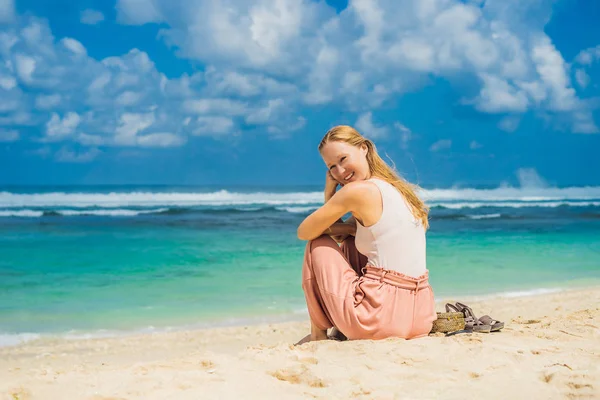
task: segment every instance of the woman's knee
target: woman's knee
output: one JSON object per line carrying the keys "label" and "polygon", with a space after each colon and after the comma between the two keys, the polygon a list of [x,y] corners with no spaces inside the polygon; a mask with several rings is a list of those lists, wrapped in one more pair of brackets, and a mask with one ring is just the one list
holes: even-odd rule
{"label": "woman's knee", "polygon": [[311,250],[312,251],[315,247],[336,245],[337,247],[337,244],[329,235],[323,234],[318,237],[311,240],[307,242],[307,248]]}

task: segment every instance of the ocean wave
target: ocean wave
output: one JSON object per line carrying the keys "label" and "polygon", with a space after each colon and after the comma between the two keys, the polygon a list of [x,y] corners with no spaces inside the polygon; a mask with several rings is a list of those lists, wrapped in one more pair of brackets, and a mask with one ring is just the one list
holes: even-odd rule
{"label": "ocean wave", "polygon": [[[322,205],[322,192],[291,192],[283,193],[263,192],[243,193],[220,190],[215,192],[202,193],[133,191],[129,192],[91,193],[52,192],[44,193],[24,193],[0,192],[0,217],[82,216],[86,215],[131,217],[143,214],[160,214],[175,215],[200,212],[216,213],[254,212],[271,210],[298,214],[307,213],[316,209]],[[600,207],[600,187],[542,188],[512,188],[503,187],[494,189],[439,189],[421,190],[422,197],[431,208],[449,209],[510,208],[537,207],[541,208],[572,207]],[[478,214],[495,214],[494,210],[487,213],[481,212]]]}
{"label": "ocean wave", "polygon": [[600,207],[600,201],[563,201],[541,202],[538,201],[534,202],[502,202],[498,201],[496,202],[471,202],[449,203],[432,203],[428,205],[432,208],[459,209],[492,208],[521,208],[530,207],[553,208],[564,206],[573,207]]}
{"label": "ocean wave", "polygon": [[128,207],[177,206],[208,206],[281,205],[303,205],[322,202],[322,192],[307,192],[273,193],[264,192],[248,193],[239,193],[222,190],[217,192],[207,193],[165,193],[161,192],[95,193],[70,193],[60,192],[25,194],[6,192],[0,192],[0,207],[4,208],[47,207],[56,207],[65,206],[78,208],[91,207],[105,208]]}
{"label": "ocean wave", "polygon": [[294,321],[299,321],[304,318],[297,316],[295,312],[283,312],[275,314],[258,315],[243,317],[229,317],[213,318],[189,324],[184,323],[180,325],[170,326],[160,326],[149,325],[134,327],[127,329],[108,329],[84,330],[70,330],[62,332],[18,333],[10,333],[0,332],[0,347],[10,347],[36,340],[54,339],[77,340],[83,340],[122,337],[143,334],[156,334],[172,332],[193,331],[200,329],[204,329],[258,325],[289,322]]}
{"label": "ocean wave", "polygon": [[53,212],[60,215],[69,216],[82,216],[86,215],[95,216],[114,216],[118,217],[123,216],[135,216],[143,214],[152,214],[164,212],[168,210],[168,208],[159,208],[161,209],[138,210],[123,209],[101,210],[57,210]]}
{"label": "ocean wave", "polygon": [[319,207],[317,206],[308,206],[304,207],[276,207],[277,210],[292,213],[307,213],[315,210]]}
{"label": "ocean wave", "polygon": [[0,217],[23,217],[32,218],[46,216],[105,216],[122,217],[135,216],[143,214],[150,214],[159,213],[169,210],[166,208],[162,208],[158,209],[141,210],[121,209],[89,210],[31,210],[27,209],[23,210],[0,210]]}
{"label": "ocean wave", "polygon": [[491,214],[487,214],[475,215],[466,216],[471,219],[477,219],[475,220],[482,219],[490,219],[501,218],[502,215],[499,213],[495,213]]}
{"label": "ocean wave", "polygon": [[26,210],[0,210],[0,217],[23,217],[25,218],[40,217],[44,215],[44,211]]}
{"label": "ocean wave", "polygon": [[538,188],[528,188],[500,187],[492,189],[484,189],[462,188],[440,189],[421,190],[420,194],[426,202],[433,202],[464,201],[462,200],[483,202],[496,201],[514,201],[529,202],[552,201],[575,200],[600,200],[600,187],[596,186],[589,186],[585,187],[574,187],[558,188],[554,187]]}
{"label": "ocean wave", "polygon": [[510,291],[501,293],[497,296],[507,298],[514,298],[534,296],[539,295],[556,293],[560,292],[564,290],[563,288],[539,288],[535,289],[516,291]]}
{"label": "ocean wave", "polygon": [[13,334],[9,333],[0,333],[0,347],[14,346],[34,340],[39,339],[42,335],[35,333],[17,333]]}
{"label": "ocean wave", "polygon": [[0,210],[0,217],[25,217],[29,218],[42,217],[59,217],[94,216],[117,217],[134,217],[140,215],[172,215],[172,216],[198,213],[207,214],[235,214],[240,213],[272,211],[294,213],[305,213],[318,207],[277,207],[267,206],[265,207],[245,207],[203,208],[167,207],[155,209],[90,209],[86,210],[52,209],[33,210],[29,209],[19,210]]}
{"label": "ocean wave", "polygon": [[[202,207],[177,207],[145,208],[130,209],[125,208],[75,209],[8,209],[0,210],[0,217],[19,218],[98,216],[109,217],[133,217],[143,215],[153,215],[174,216],[192,214],[207,214],[224,215],[261,212],[279,212],[295,214],[307,214],[317,209],[320,205],[298,206],[294,205],[288,206],[268,206],[242,207],[220,206]],[[509,209],[574,207],[578,208],[587,207],[600,207],[600,201],[596,202],[531,202],[527,203],[509,202],[477,202],[443,203],[431,204],[432,217],[436,219],[474,219],[511,218],[511,216],[494,212],[475,214],[470,214],[477,209]],[[590,213],[583,215],[595,219],[599,214]],[[439,214],[444,210],[454,210],[451,214],[443,213]]]}
{"label": "ocean wave", "polygon": [[[142,191],[99,193],[69,192],[25,193],[0,192],[0,208],[54,207],[85,208],[93,207],[102,208],[147,207],[242,206],[254,207],[267,205],[284,207],[301,206],[308,207],[323,204],[322,192],[287,192],[283,193],[263,192],[242,193],[221,190],[205,193],[171,192],[156,192]],[[542,188],[523,188],[501,187],[493,189],[454,188],[448,189],[420,189],[419,194],[429,205],[459,203],[469,203],[479,207],[486,203],[504,202],[506,207],[517,207],[526,204],[540,206],[553,202],[557,204],[584,201],[600,204],[600,187]]]}

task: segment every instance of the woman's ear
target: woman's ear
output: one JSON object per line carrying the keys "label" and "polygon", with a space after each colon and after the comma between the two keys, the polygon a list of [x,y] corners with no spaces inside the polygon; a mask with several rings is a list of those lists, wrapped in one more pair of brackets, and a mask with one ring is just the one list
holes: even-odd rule
{"label": "woman's ear", "polygon": [[364,143],[362,143],[360,148],[363,155],[366,155],[368,152],[368,148],[366,144]]}

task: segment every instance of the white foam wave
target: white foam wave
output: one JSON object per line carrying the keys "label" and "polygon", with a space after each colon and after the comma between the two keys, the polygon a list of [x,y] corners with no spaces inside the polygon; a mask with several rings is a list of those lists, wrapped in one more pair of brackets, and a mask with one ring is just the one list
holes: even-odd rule
{"label": "white foam wave", "polygon": [[41,337],[39,334],[33,333],[22,333],[14,334],[4,333],[0,333],[0,347],[16,346],[16,345],[24,343],[30,341],[35,340]]}
{"label": "white foam wave", "polygon": [[230,317],[207,320],[190,324],[185,324],[173,326],[162,326],[156,327],[152,325],[122,330],[112,329],[100,329],[92,331],[80,331],[70,330],[66,332],[46,333],[0,333],[0,347],[4,347],[15,346],[30,341],[39,339],[43,340],[50,339],[85,340],[103,338],[121,337],[144,334],[157,334],[170,332],[193,331],[201,329],[210,329],[217,328],[280,323],[303,320],[305,316],[298,316],[296,311],[289,313],[286,312],[268,315],[257,315],[245,317]]}
{"label": "white foam wave", "polygon": [[600,201],[590,202],[559,201],[549,202],[504,202],[499,201],[495,202],[472,202],[450,203],[445,203],[439,202],[427,204],[431,207],[442,207],[452,209],[472,208],[491,207],[517,208],[530,207],[540,207],[555,208],[561,206],[587,207],[592,206],[600,206]]}
{"label": "white foam wave", "polygon": [[526,290],[520,291],[516,291],[500,293],[499,297],[509,298],[513,298],[533,296],[537,295],[557,293],[565,290],[561,288],[539,288],[537,289]]}
{"label": "white foam wave", "polygon": [[495,214],[488,214],[476,215],[468,216],[468,218],[473,219],[487,219],[500,218],[502,214],[498,213],[493,213]]}
{"label": "white foam wave", "polygon": [[43,215],[43,211],[27,210],[0,210],[0,217],[24,217],[28,218],[35,217],[40,217]]}
{"label": "white foam wave", "polygon": [[322,203],[322,192],[272,193],[261,192],[251,193],[238,193],[222,190],[217,192],[207,193],[158,193],[154,192],[104,193],[68,193],[60,192],[29,194],[21,194],[6,192],[0,192],[0,207],[6,208],[25,207],[93,207],[104,208],[127,207],[178,206],[232,206],[255,205],[281,205]]}
{"label": "white foam wave", "polygon": [[[141,210],[119,209],[89,210],[53,210],[51,211],[57,214],[67,216],[83,216],[87,215],[94,216],[113,216],[117,217],[126,216],[135,216],[143,214],[156,213],[167,211],[169,208],[158,208],[160,209]],[[0,217],[17,217],[34,218],[43,216],[44,211],[24,209],[26,210],[0,210]]]}
{"label": "white foam wave", "polygon": [[156,213],[163,212],[168,210],[168,208],[158,208],[160,209],[140,210],[117,209],[109,210],[83,210],[85,211],[77,210],[56,210],[55,212],[61,215],[68,216],[92,215],[97,216],[136,216],[142,214]]}
{"label": "white foam wave", "polygon": [[553,187],[543,188],[524,188],[502,187],[491,189],[482,189],[462,188],[421,190],[420,194],[426,202],[469,201],[521,201],[526,202],[549,201],[572,200],[596,200],[600,199],[600,187],[579,187],[557,188]]}
{"label": "white foam wave", "polygon": [[317,209],[319,207],[312,206],[308,206],[306,207],[276,207],[277,210],[284,211],[291,213],[306,213]]}
{"label": "white foam wave", "polygon": [[[81,208],[173,207],[214,206],[276,206],[289,207],[289,212],[306,212],[299,207],[315,207],[323,203],[322,192],[299,192],[277,193],[264,192],[242,193],[221,190],[209,193],[123,192],[99,193],[77,193],[55,192],[26,194],[22,193],[0,192],[0,208],[29,208],[58,207]],[[477,207],[496,205],[504,207],[521,207],[525,206],[544,207],[554,207],[564,204],[576,206],[589,205],[600,205],[600,187],[542,188],[518,188],[503,187],[494,189],[442,189],[420,190],[420,194],[429,206],[442,205],[450,208]]]}

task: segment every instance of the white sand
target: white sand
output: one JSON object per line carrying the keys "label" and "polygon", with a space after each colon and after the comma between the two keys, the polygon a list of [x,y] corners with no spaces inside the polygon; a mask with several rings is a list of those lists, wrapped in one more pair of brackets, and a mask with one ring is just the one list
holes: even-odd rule
{"label": "white sand", "polygon": [[381,341],[317,342],[295,347],[293,343],[308,333],[308,321],[289,323],[85,340],[38,340],[12,347],[0,348],[0,399],[311,399],[397,399],[527,399],[600,398],[600,287],[588,289],[510,299],[502,298],[470,303],[478,315],[488,314],[507,323],[503,332],[487,334],[461,334],[449,337],[439,334],[410,341],[391,339]]}

